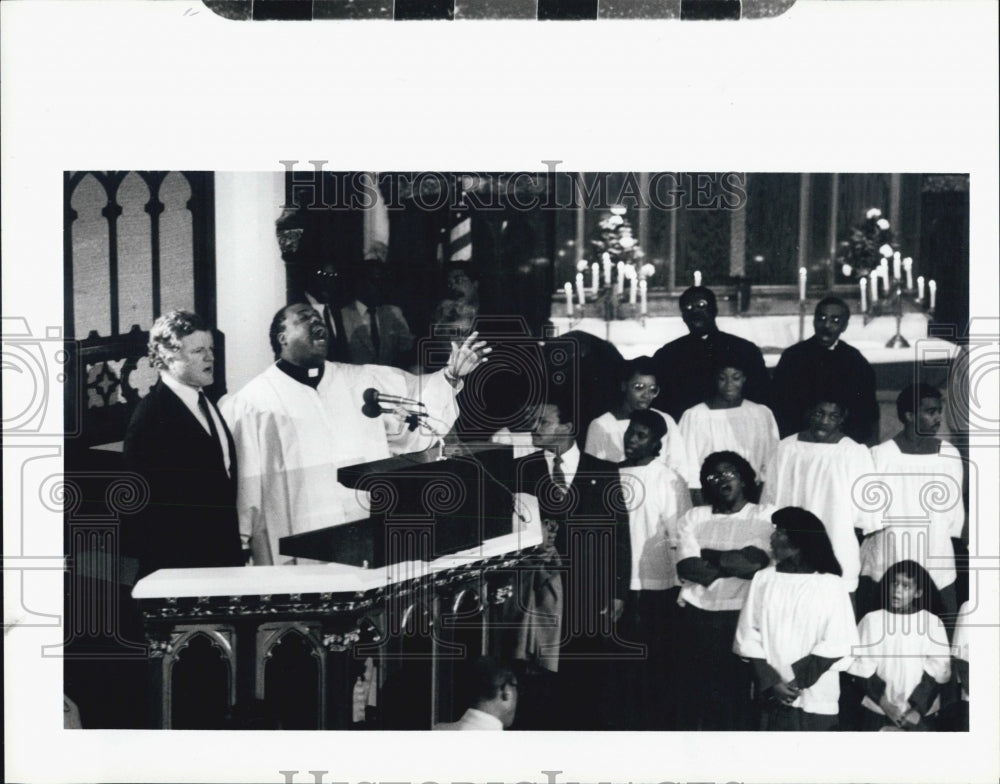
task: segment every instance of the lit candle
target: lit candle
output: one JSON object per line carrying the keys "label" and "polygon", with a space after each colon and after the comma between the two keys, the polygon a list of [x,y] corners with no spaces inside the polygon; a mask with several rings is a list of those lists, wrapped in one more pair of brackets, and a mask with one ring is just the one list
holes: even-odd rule
{"label": "lit candle", "polygon": [[629,278],[629,303],[633,305],[636,303],[637,285],[637,280],[638,276],[634,274]]}
{"label": "lit candle", "polygon": [[576,285],[579,303],[582,308],[586,303],[583,275],[582,273],[577,273],[576,278]]}
{"label": "lit candle", "polygon": [[596,262],[592,264],[592,293],[596,296],[599,286],[599,266]]}
{"label": "lit candle", "polygon": [[870,275],[870,287],[871,301],[873,306],[878,300],[878,275],[874,270]]}
{"label": "lit candle", "polygon": [[893,254],[893,279],[898,281],[902,278],[901,271],[901,256],[898,251]]}
{"label": "lit candle", "polygon": [[918,294],[918,301],[922,303],[924,299],[925,293],[925,278],[922,276],[918,276],[917,280]]}
{"label": "lit candle", "polygon": [[888,259],[883,257],[879,269],[879,273],[882,278],[886,294],[888,293],[889,287],[889,280]]}
{"label": "lit candle", "polygon": [[617,293],[622,294],[624,290],[624,263],[620,261],[617,264]]}
{"label": "lit candle", "polygon": [[861,313],[867,313],[867,279],[863,277],[859,280],[860,296]]}
{"label": "lit candle", "polygon": [[574,312],[573,303],[573,292],[572,283],[566,282],[564,286],[564,290],[566,298],[567,317],[572,317]]}
{"label": "lit candle", "polygon": [[643,316],[647,315],[648,310],[647,293],[647,282],[643,280],[639,282],[640,304],[640,311]]}
{"label": "lit candle", "polygon": [[934,311],[936,302],[936,284],[935,280],[931,279],[927,282],[929,293],[929,309]]}
{"label": "lit candle", "polygon": [[912,257],[905,257],[903,260],[903,266],[906,278],[906,287],[908,291],[913,289],[912,266]]}
{"label": "lit candle", "polygon": [[612,282],[612,265],[609,253],[605,252],[602,256],[604,280],[605,286],[610,286]]}
{"label": "lit candle", "polygon": [[799,297],[800,301],[804,301],[806,298],[806,291],[807,271],[805,267],[800,267],[799,272]]}
{"label": "lit candle", "polygon": [[702,276],[701,271],[695,270],[693,274],[693,281],[694,281],[693,285],[697,287],[702,285]]}

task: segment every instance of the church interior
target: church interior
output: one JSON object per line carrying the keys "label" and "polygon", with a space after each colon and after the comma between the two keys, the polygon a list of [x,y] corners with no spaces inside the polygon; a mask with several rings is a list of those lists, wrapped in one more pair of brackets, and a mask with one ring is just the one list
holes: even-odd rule
{"label": "church interior", "polygon": [[[158,379],[145,351],[153,320],[174,309],[199,315],[215,338],[215,379],[207,397],[222,404],[276,360],[266,333],[276,311],[293,302],[314,302],[317,275],[329,278],[327,309],[375,299],[402,320],[401,338],[383,320],[353,364],[384,363],[421,376],[443,368],[451,345],[476,330],[498,353],[466,381],[464,405],[484,407],[476,423],[449,433],[445,441],[487,440],[503,429],[517,450],[530,450],[531,418],[553,384],[569,388],[579,399],[576,439],[582,444],[589,422],[615,404],[622,367],[687,334],[679,298],[693,285],[715,294],[718,329],[756,344],[771,374],[785,349],[814,336],[813,310],[828,296],[846,301],[851,316],[842,340],[858,349],[874,370],[878,417],[869,447],[898,433],[897,396],[917,380],[941,389],[954,414],[940,432],[963,451],[960,388],[950,381],[961,358],[970,318],[969,176],[959,173],[561,172],[332,172],[310,161],[286,161],[284,172],[78,171],[64,174],[65,335],[75,351],[65,404],[67,477],[81,485],[80,502],[65,512],[65,542],[73,564],[66,578],[68,634],[64,692],[77,707],[83,728],[425,729],[460,717],[469,700],[459,672],[471,655],[504,653],[504,614],[536,547],[485,549],[474,576],[452,562],[424,574],[369,579],[345,572],[325,585],[321,566],[260,567],[227,583],[134,599],[137,573],[130,534],[113,522],[130,504],[107,490],[114,477],[125,476],[121,450],[130,416]],[[968,539],[968,523],[955,540],[959,565]],[[967,573],[959,566],[957,594],[968,599]]]}

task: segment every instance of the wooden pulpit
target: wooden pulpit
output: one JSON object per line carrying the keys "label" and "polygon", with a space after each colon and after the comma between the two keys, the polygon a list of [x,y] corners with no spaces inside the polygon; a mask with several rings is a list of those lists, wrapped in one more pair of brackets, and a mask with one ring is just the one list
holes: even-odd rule
{"label": "wooden pulpit", "polygon": [[365,519],[285,537],[279,541],[282,555],[374,568],[410,561],[428,561],[480,546],[483,542],[512,532],[513,506],[513,459],[511,446],[490,445],[486,447],[463,447],[441,460],[437,449],[341,468],[337,478],[346,487],[367,493],[370,499],[370,516]]}

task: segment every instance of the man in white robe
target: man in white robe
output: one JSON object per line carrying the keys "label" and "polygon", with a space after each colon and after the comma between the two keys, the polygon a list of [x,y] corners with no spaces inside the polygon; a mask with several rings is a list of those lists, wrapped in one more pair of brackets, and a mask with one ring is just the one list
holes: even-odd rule
{"label": "man in white robe", "polygon": [[[272,322],[269,336],[277,361],[235,394],[222,401],[223,412],[232,429],[239,460],[237,505],[241,536],[249,543],[255,565],[294,562],[278,553],[280,538],[368,517],[368,494],[348,489],[336,481],[339,468],[430,448],[448,431],[459,414],[455,399],[462,377],[484,361],[489,349],[472,334],[461,345],[455,344],[446,369],[421,378],[391,367],[368,365],[356,366],[326,361],[328,332],[319,313],[308,304],[300,303],[281,309]],[[365,390],[416,400],[427,408],[426,424],[411,430],[403,412],[379,415],[378,406],[366,405]]]}

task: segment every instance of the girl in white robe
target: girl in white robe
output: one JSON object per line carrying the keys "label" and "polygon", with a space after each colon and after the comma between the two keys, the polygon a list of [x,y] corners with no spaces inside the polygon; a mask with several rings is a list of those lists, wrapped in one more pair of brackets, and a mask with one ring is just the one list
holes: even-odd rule
{"label": "girl in white robe", "polygon": [[788,507],[776,511],[771,518],[776,527],[771,539],[772,552],[777,564],[759,571],[753,578],[737,627],[733,652],[750,660],[764,707],[761,728],[768,730],[830,730],[837,729],[840,691],[839,672],[849,666],[852,649],[858,640],[853,610],[830,540],[820,519],[802,508]]}
{"label": "girl in white robe", "polygon": [[639,714],[625,725],[639,729],[673,729],[671,712],[667,708],[674,703],[676,671],[670,637],[675,630],[679,584],[676,566],[677,560],[678,520],[691,508],[686,483],[678,474],[657,459],[667,427],[658,413],[649,409],[632,412],[624,439],[625,460],[618,466],[629,518],[632,561],[630,592],[630,612],[626,618],[626,626],[630,623],[638,641],[647,646],[647,658],[636,668],[623,663],[633,677],[626,677],[626,687]]}
{"label": "girl in white robe", "polygon": [[891,565],[880,582],[881,609],[866,614],[859,625],[860,646],[849,672],[865,679],[864,714],[862,729],[870,731],[885,730],[926,731],[933,730],[940,703],[940,691],[951,675],[951,650],[943,624],[937,614],[932,614],[934,586],[926,571],[916,561],[904,560]]}
{"label": "girl in white robe", "polygon": [[762,480],[766,479],[762,474],[779,442],[778,428],[772,413],[768,407],[743,398],[743,389],[746,379],[746,373],[739,359],[726,356],[718,359],[714,376],[715,390],[705,401],[688,409],[682,415],[678,425],[688,458],[687,470],[684,475],[692,491],[701,490],[699,482],[701,466],[710,454],[725,450],[732,451],[744,457]]}
{"label": "girl in white robe", "polygon": [[[584,451],[603,460],[618,463],[624,459],[624,435],[629,425],[629,417],[634,411],[651,410],[650,406],[658,394],[660,386],[656,376],[656,367],[650,357],[644,355],[626,363],[621,381],[622,401],[618,406],[594,419],[588,427]],[[677,424],[670,415],[656,410],[666,425],[666,432],[661,441],[661,448],[657,460],[683,476],[687,466],[687,455]]]}

